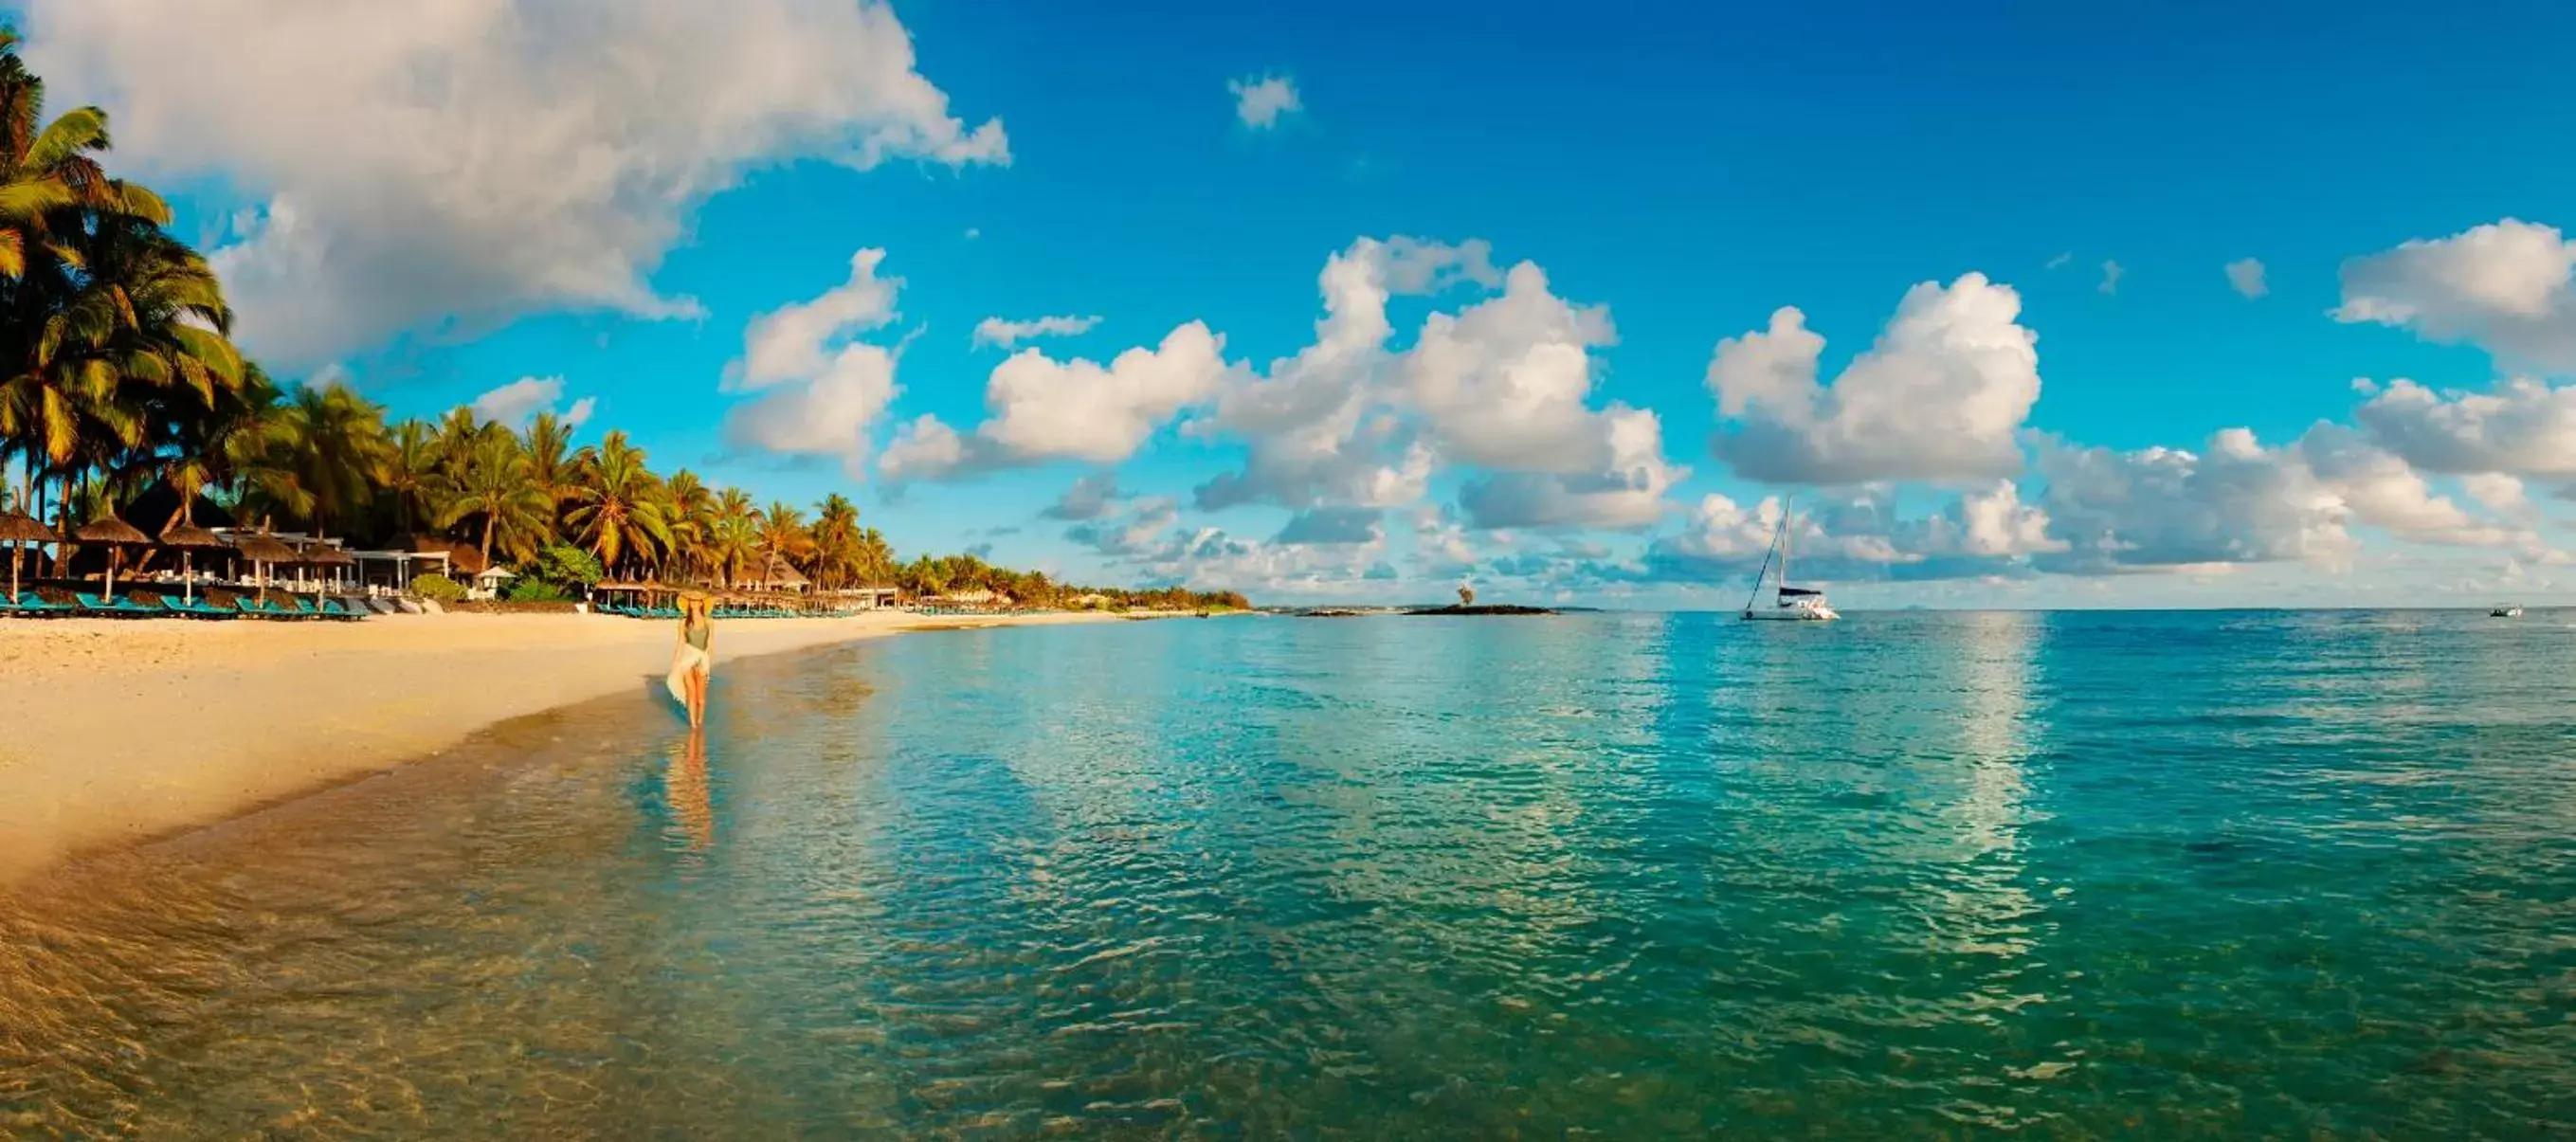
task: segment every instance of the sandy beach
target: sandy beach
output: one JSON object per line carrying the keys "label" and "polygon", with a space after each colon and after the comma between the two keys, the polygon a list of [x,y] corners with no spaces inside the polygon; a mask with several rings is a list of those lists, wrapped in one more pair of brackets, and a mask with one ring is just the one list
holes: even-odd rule
{"label": "sandy beach", "polygon": [[[673,625],[605,616],[452,614],[379,618],[352,624],[86,620],[0,622],[0,676],[10,683],[0,763],[0,883],[68,854],[138,842],[210,822],[435,753],[496,722],[635,688],[668,669]],[[741,621],[719,624],[718,662],[924,629],[1122,621],[1118,616],[1082,613],[944,618],[882,612],[845,618]]]}

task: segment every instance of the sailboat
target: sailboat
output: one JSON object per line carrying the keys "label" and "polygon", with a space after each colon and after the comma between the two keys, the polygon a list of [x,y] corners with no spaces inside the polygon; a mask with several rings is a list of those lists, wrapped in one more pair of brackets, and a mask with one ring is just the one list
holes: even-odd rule
{"label": "sailboat", "polygon": [[[1782,514],[1762,570],[1758,572],[1754,589],[1741,614],[1741,619],[1755,621],[1829,621],[1839,619],[1839,614],[1829,605],[1822,590],[1792,586],[1789,579],[1790,537],[1793,513],[1784,500]],[[1763,585],[1775,562],[1778,569],[1772,606],[1760,606]]]}

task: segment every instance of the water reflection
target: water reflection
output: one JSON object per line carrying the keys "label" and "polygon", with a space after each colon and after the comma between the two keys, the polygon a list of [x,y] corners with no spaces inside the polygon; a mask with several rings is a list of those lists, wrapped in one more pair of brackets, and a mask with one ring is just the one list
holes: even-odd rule
{"label": "water reflection", "polygon": [[[1830,631],[1693,616],[1604,616],[1525,623],[1251,620],[930,637],[728,670],[702,739],[615,703],[503,728],[475,749],[0,900],[0,1135],[382,1137],[865,1135],[1924,1136],[1988,1126],[2049,1134],[2532,1136],[2565,1119],[2576,1076],[2562,933],[2576,925],[2565,647],[2451,623],[2226,616],[1860,615]],[[2402,712],[2374,715],[2359,679],[2377,659]]]}
{"label": "water reflection", "polygon": [[693,729],[674,745],[664,769],[664,795],[678,828],[679,842],[688,851],[703,852],[713,846],[715,823],[709,788],[704,730]]}

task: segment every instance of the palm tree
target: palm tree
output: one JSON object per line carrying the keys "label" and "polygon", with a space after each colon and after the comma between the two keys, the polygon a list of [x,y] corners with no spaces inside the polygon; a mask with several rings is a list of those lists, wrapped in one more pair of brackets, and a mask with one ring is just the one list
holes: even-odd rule
{"label": "palm tree", "polygon": [[708,571],[708,551],[714,528],[717,506],[716,494],[688,469],[679,469],[666,482],[667,519],[671,533],[671,562],[693,574]]}
{"label": "palm tree", "polygon": [[384,483],[395,452],[386,435],[382,409],[343,385],[324,388],[298,387],[285,415],[292,450],[294,481],[305,507],[298,514],[310,521],[319,535],[372,500],[373,490]]}
{"label": "palm tree", "polygon": [[455,497],[447,506],[446,523],[477,515],[482,516],[481,551],[488,566],[496,538],[513,558],[523,560],[532,557],[535,538],[552,530],[553,504],[531,479],[531,459],[511,432],[486,433],[475,442],[460,478],[453,485]]}
{"label": "palm tree", "polygon": [[859,511],[847,497],[836,493],[826,496],[817,506],[817,516],[811,531],[811,564],[809,573],[819,586],[830,589],[848,586],[856,575],[860,553]]}
{"label": "palm tree", "polygon": [[623,432],[609,432],[595,451],[585,451],[581,477],[570,498],[575,506],[564,516],[584,545],[601,560],[602,567],[613,574],[630,555],[638,563],[649,565],[671,540],[657,479],[645,465],[646,452],[631,445]]}
{"label": "palm tree", "polygon": [[743,568],[760,549],[759,530],[755,512],[747,495],[738,489],[726,487],[717,498],[707,549],[708,556],[726,586],[734,586],[740,582]]}
{"label": "palm tree", "polygon": [[800,511],[782,501],[774,501],[768,508],[756,514],[756,525],[763,562],[760,584],[764,589],[769,585],[769,570],[777,561],[795,562],[811,548],[812,542]]}
{"label": "palm tree", "polygon": [[572,429],[562,424],[555,414],[550,411],[536,414],[525,434],[526,453],[530,463],[529,480],[558,508],[570,498],[579,474],[569,442]]}
{"label": "palm tree", "polygon": [[393,509],[400,532],[413,533],[422,521],[447,518],[444,501],[451,484],[441,468],[434,428],[427,422],[414,417],[394,426],[391,435],[392,452],[387,467],[385,491],[393,500]]}

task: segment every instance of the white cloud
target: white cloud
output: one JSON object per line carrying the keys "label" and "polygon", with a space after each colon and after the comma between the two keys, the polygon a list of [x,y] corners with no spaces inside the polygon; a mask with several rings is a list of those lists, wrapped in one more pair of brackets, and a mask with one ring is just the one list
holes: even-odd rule
{"label": "white cloud", "polygon": [[1321,503],[1392,506],[1410,503],[1424,495],[1433,467],[1432,451],[1388,405],[1383,375],[1392,361],[1384,348],[1393,331],[1385,311],[1391,295],[1431,293],[1461,281],[1499,281],[1482,241],[1453,246],[1404,238],[1380,241],[1363,237],[1329,258],[1317,281],[1326,313],[1316,323],[1315,341],[1293,357],[1274,361],[1265,375],[1239,375],[1218,394],[1213,414],[1193,429],[1201,435],[1228,435],[1243,438],[1250,452],[1244,470],[1219,476],[1196,489],[1198,507],[1216,509],[1266,501],[1299,510]]}
{"label": "white cloud", "polygon": [[1091,548],[1103,555],[1115,557],[1141,556],[1152,550],[1161,536],[1178,522],[1177,504],[1169,498],[1156,498],[1139,502],[1122,515],[1107,515],[1075,524],[1064,533],[1068,540]]}
{"label": "white cloud", "polygon": [[2107,295],[2115,294],[2120,280],[2125,271],[2121,265],[2115,261],[2107,260],[2101,266],[2102,276],[2097,288],[2098,292]]}
{"label": "white cloud", "polygon": [[838,459],[852,477],[862,476],[874,428],[900,391],[896,380],[899,352],[855,339],[892,321],[902,280],[877,276],[885,251],[871,248],[853,254],[849,280],[809,301],[793,303],[753,318],[745,328],[743,356],[729,366],[725,390],[760,394],[729,409],[722,430],[728,446],[786,456],[818,456]]}
{"label": "white cloud", "polygon": [[2510,362],[2556,372],[2576,370],[2576,292],[2571,292],[2571,274],[2576,272],[2576,246],[2553,227],[2507,219],[2440,239],[2408,241],[2392,250],[2347,261],[2341,269],[2342,301],[2334,316],[2344,322],[2369,322],[2405,328],[2435,341],[2474,343]]}
{"label": "white cloud", "polygon": [[2297,444],[2297,459],[2341,499],[2357,522],[2378,527],[2398,537],[2416,542],[2480,546],[2502,545],[2516,540],[2517,531],[2477,520],[2448,497],[2439,495],[2403,457],[2378,447],[2357,431],[2332,424],[2319,424],[2308,431]]}
{"label": "white cloud", "polygon": [[[556,377],[524,377],[480,394],[469,405],[477,418],[522,428],[538,413],[552,409],[563,395],[564,379]],[[561,418],[568,427],[577,427],[588,419],[595,405],[595,398],[585,397],[576,401]]]}
{"label": "white cloud", "polygon": [[2292,457],[2264,447],[2245,429],[2226,429],[2213,436],[2205,453],[2156,446],[2130,453],[2044,442],[2034,468],[2047,487],[2040,504],[2050,515],[2053,535],[2067,542],[2071,550],[2054,564],[2059,569],[2094,573],[2127,569],[2172,569],[2189,565],[2302,560],[2333,566],[2349,558],[2356,546],[2345,527],[2350,514],[2341,498]]}
{"label": "white cloud", "polygon": [[1286,115],[1303,109],[1299,93],[1291,80],[1280,76],[1267,76],[1256,78],[1248,77],[1228,81],[1228,90],[1235,96],[1237,116],[1244,126],[1256,130],[1272,129]]}
{"label": "white cloud", "polygon": [[2524,482],[2515,477],[2499,473],[2471,473],[2460,478],[2463,492],[2487,508],[2511,518],[2524,518],[2532,509]]}
{"label": "white cloud", "polygon": [[531,312],[598,308],[653,318],[697,312],[693,302],[659,296],[648,280],[698,204],[761,168],[808,157],[863,168],[906,157],[950,166],[1008,162],[1008,142],[998,119],[972,127],[951,114],[947,95],[916,71],[912,39],[889,6],[875,1],[743,0],[715,7],[690,0],[471,0],[453,3],[375,3],[368,0],[264,0],[174,5],[154,0],[29,0],[30,65],[53,79],[56,99],[114,107],[119,161],[148,179],[206,179],[258,204],[213,258],[241,315],[240,334],[257,354],[290,368],[376,345],[399,333],[471,330]]}
{"label": "white cloud", "polygon": [[[1662,456],[1659,421],[1653,413],[1616,404],[1591,408],[1592,348],[1613,340],[1607,311],[1557,298],[1539,266],[1524,262],[1498,274],[1482,240],[1450,245],[1402,237],[1360,240],[1329,258],[1318,280],[1325,311],[1311,345],[1260,374],[1242,374],[1220,392],[1213,415],[1192,427],[1197,435],[1239,437],[1251,452],[1244,469],[1203,484],[1196,493],[1203,509],[1266,501],[1302,511],[1320,506],[1383,508],[1414,503],[1425,494],[1434,467],[1445,462],[1484,470],[1463,495],[1477,526],[1638,527],[1660,515],[1662,494],[1688,473]],[[1436,293],[1469,282],[1502,293],[1455,312],[1432,312],[1406,351],[1392,352],[1388,303],[1394,295]]]}
{"label": "white cloud", "polygon": [[1045,518],[1070,521],[1085,521],[1099,518],[1113,509],[1119,500],[1118,482],[1115,472],[1103,471],[1081,476],[1052,504],[1040,513]]}
{"label": "white cloud", "polygon": [[729,410],[724,425],[725,440],[730,446],[787,456],[818,456],[838,458],[852,478],[862,477],[872,429],[897,394],[895,353],[874,344],[853,344],[842,349],[823,372],[805,381],[779,385]]}
{"label": "white cloud", "polygon": [[2070,264],[2073,259],[2073,251],[2063,251],[2048,259],[2044,265],[2045,269],[2053,271]]}
{"label": "white cloud", "polygon": [[2249,257],[2227,263],[2223,269],[2231,288],[2248,299],[2263,297],[2268,291],[2266,280],[2266,268],[2260,260]]}
{"label": "white cloud", "polygon": [[1747,478],[1778,483],[1844,484],[1893,479],[1940,481],[1981,480],[2012,476],[2023,466],[2016,438],[2040,392],[2035,333],[2017,324],[2020,302],[2014,290],[1971,272],[1946,288],[1928,281],[1909,289],[1874,346],[1854,359],[1828,388],[1817,380],[1824,339],[1806,328],[1800,310],[1785,307],[1772,315],[1769,329],[1720,342],[1706,373],[1706,384],[1736,428],[1713,441],[1714,451]]}
{"label": "white cloud", "polygon": [[1383,509],[1368,507],[1327,507],[1309,510],[1292,517],[1272,542],[1285,545],[1322,545],[1375,544],[1384,540]]}
{"label": "white cloud", "polygon": [[1229,369],[1222,357],[1223,339],[1197,321],[1175,328],[1157,348],[1130,348],[1105,366],[1086,360],[1055,361],[1036,349],[1022,349],[991,371],[985,399],[991,415],[969,438],[927,416],[913,422],[881,460],[880,470],[893,479],[933,479],[1064,458],[1107,464],[1130,457],[1158,427],[1182,409],[1211,397]]}
{"label": "white cloud", "polygon": [[2357,420],[2382,444],[2424,470],[2448,473],[2499,472],[2527,476],[2576,477],[2576,385],[2554,386],[2528,379],[2503,380],[2487,392],[2438,392],[2401,377],[2378,390],[2354,413]]}
{"label": "white cloud", "polygon": [[1010,320],[997,317],[986,317],[973,329],[972,342],[976,347],[995,346],[1008,349],[1021,341],[1044,336],[1070,336],[1083,334],[1097,326],[1101,319],[1096,316],[1045,316],[1028,320]]}
{"label": "white cloud", "polygon": [[867,248],[852,255],[849,281],[809,301],[791,304],[753,318],[745,332],[745,356],[732,367],[730,382],[742,389],[758,389],[786,381],[809,378],[826,371],[836,350],[858,334],[882,327],[895,318],[894,302],[903,280],[877,277],[877,269],[886,255],[882,249]]}

